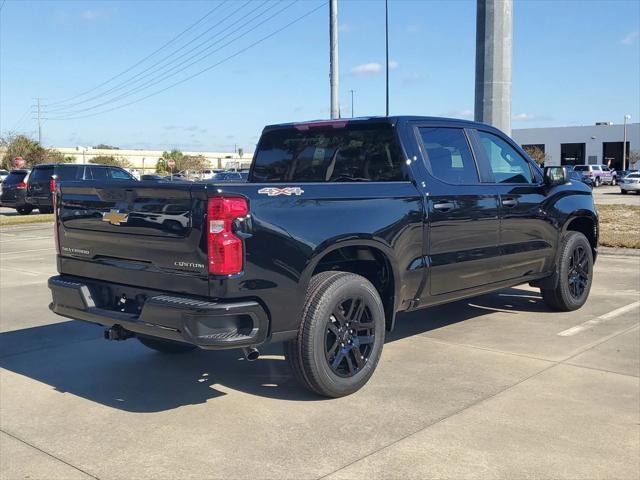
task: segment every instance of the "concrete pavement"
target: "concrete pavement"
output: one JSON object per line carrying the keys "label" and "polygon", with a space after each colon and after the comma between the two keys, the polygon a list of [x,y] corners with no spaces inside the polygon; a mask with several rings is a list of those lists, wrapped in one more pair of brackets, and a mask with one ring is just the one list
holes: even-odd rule
{"label": "concrete pavement", "polygon": [[267,350],[256,363],[246,363],[236,351],[200,352],[168,357],[146,349],[136,341],[105,342],[100,328],[58,317],[49,312],[46,278],[56,271],[50,225],[3,229],[0,237],[0,479],[37,478],[212,478],[572,478],[639,478],[640,373],[640,257],[600,256],[590,301],[578,312],[558,314],[545,308],[536,289],[520,287],[398,317],[398,329],[389,336],[377,371],[366,388],[347,398],[326,401],[308,393],[294,382],[277,346]]}

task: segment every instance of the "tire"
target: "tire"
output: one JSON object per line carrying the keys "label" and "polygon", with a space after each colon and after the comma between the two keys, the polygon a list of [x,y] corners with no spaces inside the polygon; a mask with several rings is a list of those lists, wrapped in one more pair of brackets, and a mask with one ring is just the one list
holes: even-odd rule
{"label": "tire", "polygon": [[612,180],[611,184],[612,186],[616,186],[617,184],[617,179],[614,177]]}
{"label": "tire", "polygon": [[28,206],[25,206],[21,207],[16,207],[16,210],[18,214],[22,215],[26,215],[30,214],[33,210],[33,207]]}
{"label": "tire", "polygon": [[145,336],[137,336],[136,338],[145,346],[158,352],[172,354],[184,353],[195,350],[197,346],[185,343]]}
{"label": "tire", "polygon": [[[307,293],[297,338],[286,342],[284,346],[285,356],[297,380],[308,389],[322,396],[336,398],[348,395],[355,392],[365,385],[375,370],[383,349],[385,332],[385,318],[383,305],[378,293],[372,284],[362,276],[351,273],[333,271],[320,273],[312,277]],[[360,329],[348,328],[358,324]]]}
{"label": "tire", "polygon": [[625,195],[629,192],[626,190],[622,190],[621,188],[621,194]]}
{"label": "tire", "polygon": [[602,184],[601,183],[600,177],[596,177],[594,181],[594,186],[596,187],[598,187]]}
{"label": "tire", "polygon": [[592,282],[593,272],[593,255],[590,243],[584,235],[579,232],[571,231],[566,234],[561,243],[559,258],[559,263],[557,267],[558,281],[555,289],[541,289],[542,298],[549,307],[562,311],[573,311],[583,306],[588,297]]}

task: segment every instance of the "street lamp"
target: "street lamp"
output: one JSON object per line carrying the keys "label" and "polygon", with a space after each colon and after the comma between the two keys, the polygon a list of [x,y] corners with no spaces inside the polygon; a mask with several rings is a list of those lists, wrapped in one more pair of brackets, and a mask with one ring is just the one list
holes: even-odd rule
{"label": "street lamp", "polygon": [[354,115],[354,90],[350,90],[351,98],[351,116],[353,119]]}
{"label": "street lamp", "polygon": [[622,171],[626,170],[626,166],[625,168],[626,162],[626,154],[627,132],[627,122],[631,120],[631,115],[625,113],[624,118],[624,124],[623,131],[624,131],[623,138],[623,142],[622,163]]}

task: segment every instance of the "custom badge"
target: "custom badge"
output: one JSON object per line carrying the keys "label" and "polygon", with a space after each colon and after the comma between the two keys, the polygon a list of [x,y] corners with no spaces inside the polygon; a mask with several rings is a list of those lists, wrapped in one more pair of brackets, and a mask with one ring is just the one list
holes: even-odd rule
{"label": "custom badge", "polygon": [[298,196],[303,194],[304,190],[299,187],[286,187],[282,188],[272,187],[265,187],[258,190],[257,194],[265,194],[269,196],[275,196],[284,195],[289,196],[294,195]]}
{"label": "custom badge", "polygon": [[129,213],[120,213],[118,209],[111,209],[110,211],[102,214],[102,221],[107,222],[113,225],[119,225],[128,221]]}

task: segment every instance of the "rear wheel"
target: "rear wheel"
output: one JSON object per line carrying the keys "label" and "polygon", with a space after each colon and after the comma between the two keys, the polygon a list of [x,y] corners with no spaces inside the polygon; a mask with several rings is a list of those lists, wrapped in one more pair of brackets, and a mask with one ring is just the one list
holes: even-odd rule
{"label": "rear wheel", "polygon": [[594,184],[595,187],[599,187],[601,184],[601,182],[600,177],[595,177]]}
{"label": "rear wheel", "polygon": [[158,352],[174,354],[192,351],[198,347],[194,345],[146,336],[137,336],[136,338],[145,346]]}
{"label": "rear wheel", "polygon": [[21,207],[16,207],[16,210],[18,214],[22,215],[26,215],[30,214],[33,210],[33,207],[29,206],[25,206]]}
{"label": "rear wheel", "polygon": [[629,192],[626,190],[621,189],[621,194],[625,195]]}
{"label": "rear wheel", "polygon": [[613,186],[617,185],[617,179],[614,177],[612,180],[611,185]]}
{"label": "rear wheel", "polygon": [[591,287],[593,271],[593,256],[590,243],[581,232],[569,231],[562,241],[559,259],[559,265],[557,266],[558,276],[557,286],[553,289],[541,289],[542,297],[546,304],[552,308],[563,311],[571,311],[580,308],[587,300]]}
{"label": "rear wheel", "polygon": [[286,357],[298,381],[310,390],[320,395],[337,398],[353,393],[365,385],[375,370],[383,349],[385,330],[384,310],[379,294],[370,282],[362,276],[344,272],[323,272],[313,277],[308,290],[301,323],[297,338],[286,343],[284,348]]}

